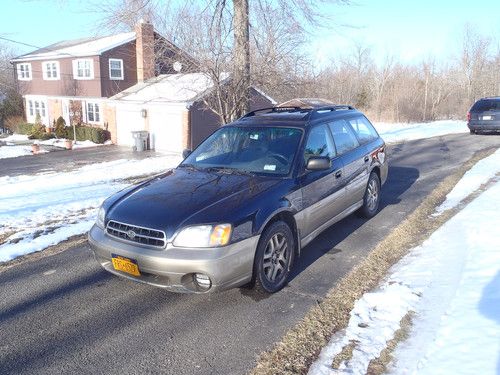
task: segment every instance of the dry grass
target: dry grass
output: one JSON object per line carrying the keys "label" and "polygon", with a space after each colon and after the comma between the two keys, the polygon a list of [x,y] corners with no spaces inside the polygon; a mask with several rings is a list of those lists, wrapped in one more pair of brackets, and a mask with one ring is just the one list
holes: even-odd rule
{"label": "dry grass", "polygon": [[352,358],[352,354],[354,349],[358,343],[355,341],[351,341],[349,344],[344,347],[343,348],[341,352],[337,354],[333,360],[331,365],[333,369],[339,369],[339,368],[342,363],[343,362],[348,360]]}
{"label": "dry grass", "polygon": [[379,357],[371,361],[370,362],[367,371],[367,375],[380,375],[386,372],[388,364],[393,360],[392,354],[396,348],[399,343],[405,340],[409,337],[409,333],[412,325],[412,321],[414,313],[410,311],[401,319],[400,324],[400,328],[394,333],[394,337],[387,343],[387,347],[382,351]]}
{"label": "dry grass", "polygon": [[286,333],[284,337],[270,351],[262,353],[255,368],[249,373],[254,374],[305,374],[312,363],[333,334],[347,326],[354,303],[366,292],[376,287],[386,274],[389,268],[398,261],[412,248],[422,243],[430,234],[456,213],[450,210],[437,217],[431,216],[437,206],[444,201],[446,196],[466,172],[479,160],[493,153],[496,149],[487,149],[477,153],[452,175],[443,180],[425,200],[397,227],[371,251],[372,252],[334,287],[320,304],[312,308],[300,322]]}

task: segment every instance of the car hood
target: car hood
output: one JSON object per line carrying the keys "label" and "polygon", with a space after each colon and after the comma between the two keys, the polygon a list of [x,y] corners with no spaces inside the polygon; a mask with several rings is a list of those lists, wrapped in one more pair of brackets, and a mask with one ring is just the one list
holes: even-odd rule
{"label": "car hood", "polygon": [[202,212],[207,210],[220,212],[220,222],[231,222],[238,219],[233,217],[228,217],[230,213],[237,212],[236,206],[251,199],[280,181],[274,178],[201,171],[178,168],[138,186],[114,201],[106,215],[106,220],[112,220],[133,225],[166,231],[167,238],[171,238],[175,231],[185,225],[207,223]]}

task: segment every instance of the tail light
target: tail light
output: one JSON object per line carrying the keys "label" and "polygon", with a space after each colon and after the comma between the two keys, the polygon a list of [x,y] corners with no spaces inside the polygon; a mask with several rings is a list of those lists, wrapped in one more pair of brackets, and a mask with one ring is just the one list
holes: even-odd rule
{"label": "tail light", "polygon": [[471,114],[469,111],[467,114],[467,121],[470,121],[471,119]]}

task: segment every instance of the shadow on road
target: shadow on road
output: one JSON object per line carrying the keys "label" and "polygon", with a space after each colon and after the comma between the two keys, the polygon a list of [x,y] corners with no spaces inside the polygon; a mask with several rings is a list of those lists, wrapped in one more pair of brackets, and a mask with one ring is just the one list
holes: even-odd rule
{"label": "shadow on road", "polygon": [[[333,225],[303,249],[300,258],[296,260],[294,267],[291,273],[289,281],[295,278],[320,258],[326,254],[335,254],[341,251],[337,247],[343,240],[366,223],[366,220],[354,214]],[[390,167],[387,181],[383,187],[380,205],[380,211],[390,205],[394,205],[401,202],[401,195],[411,187],[419,177],[419,172],[416,168],[398,167]]]}

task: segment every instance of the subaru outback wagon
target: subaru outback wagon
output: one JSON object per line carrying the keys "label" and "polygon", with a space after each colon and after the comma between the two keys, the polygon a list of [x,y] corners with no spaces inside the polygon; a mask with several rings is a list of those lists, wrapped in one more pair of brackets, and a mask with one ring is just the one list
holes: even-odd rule
{"label": "subaru outback wagon", "polygon": [[292,266],[304,247],[329,226],[356,211],[369,218],[375,215],[379,206],[381,187],[387,178],[388,168],[384,142],[364,115],[350,106],[331,106],[311,109],[274,107],[249,113],[242,118],[217,130],[193,151],[175,168],[140,184],[128,188],[106,199],[99,210],[97,220],[87,236],[97,260],[105,270],[122,277],[179,292],[203,293],[236,287],[251,283],[259,290],[271,293],[280,290],[286,283]]}

